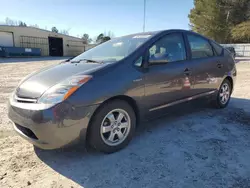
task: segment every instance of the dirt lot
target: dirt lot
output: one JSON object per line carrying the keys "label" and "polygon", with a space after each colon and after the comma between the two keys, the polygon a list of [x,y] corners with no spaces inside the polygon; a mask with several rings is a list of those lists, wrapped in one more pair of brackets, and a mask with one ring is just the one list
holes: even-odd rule
{"label": "dirt lot", "polygon": [[92,152],[87,152],[82,148],[73,148],[64,150],[44,151],[37,149],[14,133],[10,122],[7,117],[6,102],[10,94],[21,78],[33,71],[50,64],[56,63],[61,60],[40,60],[35,62],[33,60],[21,63],[0,63],[0,187],[45,187],[83,187],[87,188],[98,187],[137,187],[161,187],[189,187],[213,187],[245,188],[250,187],[250,113],[250,60],[243,60],[237,64],[238,74],[237,83],[230,104],[226,110],[215,110],[208,107],[201,107],[175,114],[175,116],[169,115],[163,118],[149,122],[139,132],[127,148],[117,153],[108,155]]}

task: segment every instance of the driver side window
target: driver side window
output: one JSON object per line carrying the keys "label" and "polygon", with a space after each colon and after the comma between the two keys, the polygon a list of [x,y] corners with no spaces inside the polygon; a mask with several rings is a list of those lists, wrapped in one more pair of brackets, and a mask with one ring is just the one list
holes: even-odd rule
{"label": "driver side window", "polygon": [[186,58],[186,52],[184,43],[183,38],[181,33],[172,33],[174,34],[169,34],[162,38],[157,41],[149,50],[149,61],[152,63],[150,64],[159,63],[178,61],[185,60]]}

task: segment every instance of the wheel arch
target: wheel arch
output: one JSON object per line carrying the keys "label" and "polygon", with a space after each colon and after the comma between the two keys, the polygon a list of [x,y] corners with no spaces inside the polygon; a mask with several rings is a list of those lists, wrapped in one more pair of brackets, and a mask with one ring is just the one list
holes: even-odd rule
{"label": "wheel arch", "polygon": [[230,83],[232,88],[231,89],[233,92],[234,88],[234,82],[235,82],[234,78],[228,75],[225,75],[222,79],[222,81],[218,84],[217,88],[218,87],[217,89],[218,91],[222,83],[226,80],[228,80]]}
{"label": "wheel arch", "polygon": [[224,80],[227,80],[225,79],[229,80],[230,83],[232,88],[231,87],[232,92],[234,88],[233,89],[234,85],[232,77],[228,76],[227,77],[226,76]]}
{"label": "wheel arch", "polygon": [[131,106],[135,113],[136,119],[136,124],[138,124],[140,120],[140,114],[138,106],[135,100],[132,98],[128,96],[124,95],[117,95],[119,96],[115,96],[108,99],[101,103],[100,105],[94,112],[90,119],[89,124],[87,128],[86,136],[86,140],[88,139],[88,135],[90,128],[90,126],[92,122],[94,117],[99,110],[106,104],[112,101],[117,100],[125,101],[126,102]]}

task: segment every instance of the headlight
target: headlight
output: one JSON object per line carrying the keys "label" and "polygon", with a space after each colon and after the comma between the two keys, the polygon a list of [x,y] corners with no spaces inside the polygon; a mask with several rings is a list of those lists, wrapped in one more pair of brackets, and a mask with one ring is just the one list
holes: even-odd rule
{"label": "headlight", "polygon": [[78,76],[73,76],[60,83],[53,86],[44,93],[38,101],[38,103],[49,104],[56,104],[61,102],[65,100],[70,96],[81,86],[88,81],[93,77],[89,75],[80,75]]}

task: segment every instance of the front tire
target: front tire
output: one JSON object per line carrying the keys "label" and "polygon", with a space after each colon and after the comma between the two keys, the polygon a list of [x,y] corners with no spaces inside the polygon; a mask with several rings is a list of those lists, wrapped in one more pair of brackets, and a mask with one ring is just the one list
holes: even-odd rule
{"label": "front tire", "polygon": [[223,108],[227,107],[227,106],[229,103],[231,96],[232,90],[232,86],[231,82],[227,79],[225,79],[221,85],[219,90],[216,95],[213,103],[216,108]]}
{"label": "front tire", "polygon": [[118,151],[128,145],[128,144],[132,138],[135,131],[136,123],[136,118],[135,113],[131,106],[127,102],[120,100],[116,100],[109,102],[100,107],[95,115],[92,120],[90,126],[90,131],[88,137],[89,144],[95,149],[102,152],[107,153],[112,153]]}

